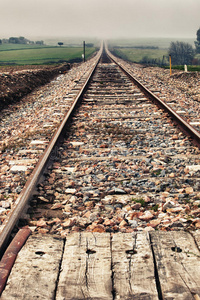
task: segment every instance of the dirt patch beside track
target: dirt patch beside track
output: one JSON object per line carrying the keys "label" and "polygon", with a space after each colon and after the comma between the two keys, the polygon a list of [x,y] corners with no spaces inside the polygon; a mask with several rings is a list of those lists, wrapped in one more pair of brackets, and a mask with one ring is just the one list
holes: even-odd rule
{"label": "dirt patch beside track", "polygon": [[6,68],[4,73],[0,73],[0,110],[10,104],[19,101],[22,97],[26,95],[32,91],[36,88],[45,84],[46,84],[55,77],[66,72],[70,69],[70,64],[66,64],[55,67],[51,67],[31,68],[26,68],[21,70],[17,68],[13,68],[6,70]]}

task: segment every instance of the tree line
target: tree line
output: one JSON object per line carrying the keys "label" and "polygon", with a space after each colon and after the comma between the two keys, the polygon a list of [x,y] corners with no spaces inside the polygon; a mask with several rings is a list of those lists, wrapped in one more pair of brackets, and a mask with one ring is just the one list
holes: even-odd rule
{"label": "tree line", "polygon": [[40,40],[42,41],[31,41],[26,38],[22,36],[18,37],[11,37],[7,39],[0,39],[0,44],[6,43],[17,44],[29,44],[44,45],[44,41]]}
{"label": "tree line", "polygon": [[182,65],[187,64],[185,65],[190,65],[195,62],[198,63],[198,60],[194,60],[195,55],[199,53],[200,53],[200,27],[197,31],[197,38],[195,42],[195,49],[188,43],[182,42],[176,41],[178,42],[171,42],[168,52],[169,55],[171,55],[172,63],[176,65]]}

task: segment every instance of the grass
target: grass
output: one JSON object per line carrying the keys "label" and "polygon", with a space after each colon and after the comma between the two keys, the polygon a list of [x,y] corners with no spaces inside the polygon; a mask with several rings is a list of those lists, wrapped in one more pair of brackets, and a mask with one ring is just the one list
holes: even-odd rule
{"label": "grass", "polygon": [[156,212],[158,211],[159,205],[160,204],[155,204],[152,208],[153,211]]}
{"label": "grass", "polygon": [[167,57],[167,50],[163,49],[150,49],[132,48],[122,48],[116,49],[115,47],[115,53],[122,58],[123,58],[129,61],[139,63],[145,57],[147,57],[152,60],[153,59],[158,59],[162,60],[164,55],[165,56]]}
{"label": "grass", "polygon": [[122,39],[124,38],[118,39],[110,39],[108,42],[108,43],[111,47],[115,46],[124,47],[159,47],[159,49],[168,49],[172,41],[175,42],[178,40],[179,41],[185,42],[190,44],[193,46],[194,46],[194,42],[196,38],[161,38],[145,38],[141,37],[143,38]]}
{"label": "grass", "polygon": [[[140,198],[141,199],[133,198],[132,197],[132,201],[136,203],[140,203],[142,208],[143,206],[144,208],[148,206],[148,205],[147,201],[146,203],[144,199]],[[159,204],[155,204],[155,205],[151,207],[151,211],[152,210],[155,212],[157,212],[159,207]]]}
{"label": "grass", "polygon": [[[191,72],[196,72],[194,71],[200,72],[200,66],[196,65],[198,66],[188,65],[187,68],[188,71]],[[184,66],[172,66],[173,69],[184,71]],[[169,69],[169,66],[165,66],[166,69]]]}
{"label": "grass", "polygon": [[[168,49],[172,41],[177,41],[177,40],[191,44],[194,48],[194,42],[195,38],[165,38],[137,38],[133,39],[129,39],[109,40],[108,43],[111,50],[116,56],[120,57],[125,60],[136,63],[142,63],[146,64],[163,66],[167,68],[169,66],[169,62]],[[200,71],[200,66],[188,66],[188,71]],[[173,70],[174,69],[184,70],[184,66],[172,66]],[[200,60],[200,54],[195,55],[195,59]]]}
{"label": "grass", "polygon": [[44,47],[48,48],[48,46],[32,45],[19,44],[3,43],[4,44],[0,44],[0,52],[3,51],[21,50],[24,49],[37,49],[44,48]]}
{"label": "grass", "polygon": [[162,170],[160,169],[156,170],[155,170],[150,174],[157,176],[159,176]]}
{"label": "grass", "polygon": [[132,201],[136,203],[140,203],[142,207],[146,207],[147,205],[147,204],[144,199],[140,198],[141,199],[133,198],[132,197]]}
{"label": "grass", "polygon": [[[61,62],[66,61],[66,62],[75,61],[81,61],[82,59],[83,47],[68,47],[48,46],[28,45],[6,44],[2,44],[0,47],[0,64],[3,65],[7,64],[8,65],[25,65],[30,64],[28,65],[39,64],[48,64]],[[95,48],[86,48],[86,59],[95,52]]]}
{"label": "grass", "polygon": [[[115,55],[125,60],[136,63],[142,63],[146,64],[163,66],[165,68],[169,68],[168,54],[168,50],[162,49],[153,49],[133,48],[114,48],[112,51],[114,55]],[[198,65],[188,65],[187,67],[188,71],[196,71],[200,72],[200,66]],[[184,71],[184,66],[178,66],[172,65],[172,69],[175,69]],[[195,56],[195,58],[200,59],[200,55],[199,54]]]}

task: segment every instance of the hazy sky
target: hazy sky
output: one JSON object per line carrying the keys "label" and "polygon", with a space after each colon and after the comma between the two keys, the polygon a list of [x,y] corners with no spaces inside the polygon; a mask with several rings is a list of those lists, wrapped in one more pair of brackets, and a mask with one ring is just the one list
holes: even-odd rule
{"label": "hazy sky", "polygon": [[196,32],[200,26],[200,0],[0,0],[0,38],[14,36],[26,36],[24,37],[44,36],[55,37],[53,36],[68,37],[76,36],[80,37],[84,36],[97,37],[158,37],[192,37],[196,38]]}

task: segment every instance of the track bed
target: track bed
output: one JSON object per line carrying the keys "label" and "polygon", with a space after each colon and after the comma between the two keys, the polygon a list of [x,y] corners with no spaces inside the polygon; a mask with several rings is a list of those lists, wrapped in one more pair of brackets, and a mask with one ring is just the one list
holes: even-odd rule
{"label": "track bed", "polygon": [[[198,175],[200,166],[199,151],[190,141],[172,122],[167,113],[165,113],[149,100],[113,63],[102,64],[98,68],[80,107],[76,112],[62,145],[56,149],[55,160],[45,175],[46,179],[38,188],[38,194],[33,197],[32,204],[37,207],[33,211],[29,225],[36,226],[39,232],[48,232],[65,236],[71,231],[128,232],[157,229],[170,230],[190,229],[195,228],[195,216],[191,211],[197,209],[200,183]],[[54,225],[53,218],[58,218]],[[38,226],[40,220],[42,225]]]}

